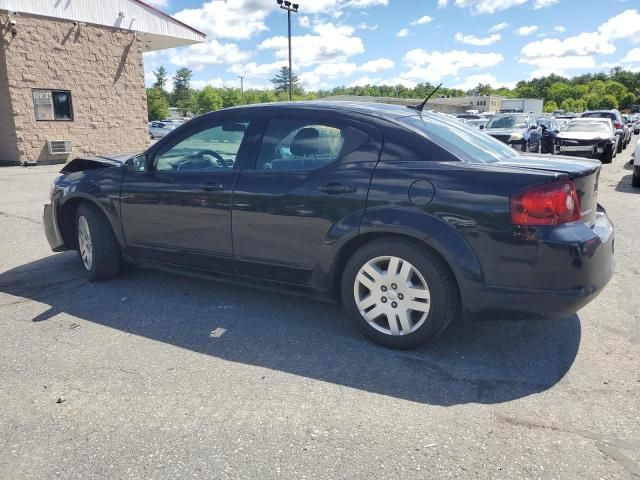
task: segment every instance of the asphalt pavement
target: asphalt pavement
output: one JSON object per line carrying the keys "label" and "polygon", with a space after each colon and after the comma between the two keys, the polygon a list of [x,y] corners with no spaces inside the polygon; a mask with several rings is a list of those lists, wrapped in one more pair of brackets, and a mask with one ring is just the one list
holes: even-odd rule
{"label": "asphalt pavement", "polygon": [[600,199],[616,226],[617,273],[603,294],[573,317],[546,321],[494,321],[457,323],[436,344],[407,352],[390,351],[368,342],[354,331],[339,308],[308,299],[212,281],[132,268],[115,281],[96,283],[84,281],[75,252],[51,253],[44,237],[40,211],[59,166],[0,168],[0,479],[170,479],[193,478],[240,479],[405,479],[634,479],[640,476],[640,191],[631,188],[630,148],[601,170]]}

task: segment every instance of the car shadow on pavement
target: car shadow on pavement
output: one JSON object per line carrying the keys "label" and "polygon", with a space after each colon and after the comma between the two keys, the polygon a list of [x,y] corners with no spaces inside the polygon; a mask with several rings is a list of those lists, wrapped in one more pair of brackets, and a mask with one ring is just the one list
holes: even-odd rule
{"label": "car shadow on pavement", "polygon": [[37,301],[45,311],[32,318],[34,329],[42,321],[63,321],[52,317],[65,313],[84,320],[226,360],[263,367],[392,397],[435,405],[452,405],[472,402],[490,404],[509,401],[547,390],[562,379],[573,363],[580,344],[581,328],[578,316],[549,321],[493,321],[456,323],[433,344],[413,351],[393,351],[375,345],[363,338],[351,327],[340,308],[318,301],[196,278],[132,268],[117,280],[92,284],[83,279],[75,252],[65,252],[23,265],[0,274],[0,292]]}
{"label": "car shadow on pavement", "polygon": [[632,187],[632,180],[633,174],[629,174],[622,177],[618,183],[615,187],[615,191],[620,192],[636,194],[640,193],[640,189]]}

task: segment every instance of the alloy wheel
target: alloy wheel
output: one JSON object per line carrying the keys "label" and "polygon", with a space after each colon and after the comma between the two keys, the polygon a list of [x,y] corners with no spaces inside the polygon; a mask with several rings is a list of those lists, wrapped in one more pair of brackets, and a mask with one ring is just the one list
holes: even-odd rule
{"label": "alloy wheel", "polygon": [[79,216],[78,219],[77,233],[78,239],[78,247],[83,264],[87,270],[91,270],[93,263],[93,246],[90,231],[87,220],[84,216]]}
{"label": "alloy wheel", "polygon": [[426,320],[430,309],[430,292],[425,278],[412,264],[401,258],[393,256],[382,256],[371,259],[363,265],[356,276],[354,284],[354,295],[356,305],[362,316],[369,324],[373,328],[387,335],[401,336],[409,334],[419,329]]}

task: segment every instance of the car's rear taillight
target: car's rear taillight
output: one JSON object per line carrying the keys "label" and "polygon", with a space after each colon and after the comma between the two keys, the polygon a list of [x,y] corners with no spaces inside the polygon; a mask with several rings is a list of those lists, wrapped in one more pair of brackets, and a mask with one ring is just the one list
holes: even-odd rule
{"label": "car's rear taillight", "polygon": [[574,183],[570,180],[566,180],[533,187],[512,197],[510,203],[512,224],[525,226],[530,225],[557,225],[581,220],[579,201]]}
{"label": "car's rear taillight", "polygon": [[622,126],[621,122],[617,121],[616,120],[613,124],[615,129],[621,129],[622,127]]}

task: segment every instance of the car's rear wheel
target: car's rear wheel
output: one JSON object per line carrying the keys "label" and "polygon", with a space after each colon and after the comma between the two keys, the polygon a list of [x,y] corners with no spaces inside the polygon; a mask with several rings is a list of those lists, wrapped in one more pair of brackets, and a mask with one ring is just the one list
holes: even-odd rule
{"label": "car's rear wheel", "polygon": [[397,239],[381,239],[370,242],[357,251],[349,260],[343,273],[341,290],[343,303],[352,322],[361,333],[373,341],[389,348],[404,349],[414,348],[434,339],[446,329],[458,312],[459,302],[456,283],[450,270],[438,256],[409,241]]}
{"label": "car's rear wheel", "polygon": [[611,146],[606,148],[603,154],[601,161],[604,164],[608,164],[612,163],[612,161],[615,155],[615,146]]}
{"label": "car's rear wheel", "polygon": [[635,173],[632,176],[632,187],[636,188],[640,188],[640,175]]}
{"label": "car's rear wheel", "polygon": [[618,140],[616,147],[616,152],[618,153],[622,153],[623,149],[623,142],[621,137],[619,137]]}
{"label": "car's rear wheel", "polygon": [[119,273],[121,266],[121,258],[119,246],[112,229],[107,220],[99,209],[93,205],[86,203],[79,206],[76,215],[76,237],[79,256],[87,278],[91,280],[103,280],[113,278]]}

